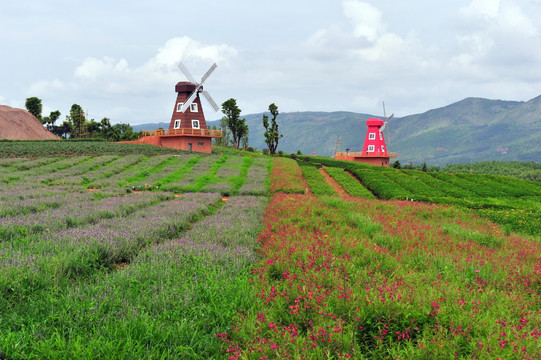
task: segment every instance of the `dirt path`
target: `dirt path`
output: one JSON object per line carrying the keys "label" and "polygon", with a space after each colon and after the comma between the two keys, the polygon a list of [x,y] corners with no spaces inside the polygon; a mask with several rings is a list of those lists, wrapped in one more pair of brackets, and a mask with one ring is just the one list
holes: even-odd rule
{"label": "dirt path", "polygon": [[320,170],[321,174],[325,177],[325,179],[330,186],[339,194],[342,199],[347,200],[351,200],[355,198],[347,193],[343,188],[343,187],[338,184],[325,170],[323,166]]}

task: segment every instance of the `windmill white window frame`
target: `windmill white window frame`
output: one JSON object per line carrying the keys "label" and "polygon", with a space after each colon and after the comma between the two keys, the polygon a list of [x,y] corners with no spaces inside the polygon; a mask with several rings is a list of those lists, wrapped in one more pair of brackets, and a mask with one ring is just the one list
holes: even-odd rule
{"label": "windmill white window frame", "polygon": [[369,145],[367,151],[368,152],[374,152],[375,150],[375,146],[373,145]]}
{"label": "windmill white window frame", "polygon": [[174,121],[174,129],[179,129],[181,124],[181,120],[179,119],[178,119]]}
{"label": "windmill white window frame", "polygon": [[179,102],[177,105],[177,110],[176,110],[177,112],[181,112],[181,110],[184,104],[183,102]]}
{"label": "windmill white window frame", "polygon": [[379,137],[381,141],[383,141],[383,137],[382,132],[379,132]]}
{"label": "windmill white window frame", "polygon": [[190,111],[193,112],[198,112],[198,107],[197,103],[191,103],[190,106]]}
{"label": "windmill white window frame", "polygon": [[200,129],[200,124],[199,120],[192,120],[192,129]]}
{"label": "windmill white window frame", "polygon": [[376,133],[369,133],[369,140],[375,140],[376,138]]}
{"label": "windmill white window frame", "polygon": [[385,153],[385,149],[384,145],[381,145],[381,152],[384,153]]}

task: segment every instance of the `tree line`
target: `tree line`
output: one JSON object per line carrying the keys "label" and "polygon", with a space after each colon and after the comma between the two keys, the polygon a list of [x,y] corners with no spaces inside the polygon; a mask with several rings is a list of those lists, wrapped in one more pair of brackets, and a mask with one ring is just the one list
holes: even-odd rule
{"label": "tree line", "polygon": [[[61,124],[57,124],[61,115],[60,110],[53,111],[47,116],[42,116],[42,100],[36,97],[26,98],[25,108],[39,120],[52,133],[62,138],[99,138],[112,141],[133,140],[138,138],[139,132],[134,132],[131,126],[123,123],[112,125],[109,118],[105,117],[99,121],[88,119],[81,106],[77,104],[72,105],[69,113]],[[227,147],[231,146],[237,149],[248,150],[248,141],[249,129],[244,118],[240,118],[241,110],[237,104],[236,99],[231,98],[222,103],[222,111],[224,115],[220,121],[219,128],[222,132],[222,138],[214,138],[214,144]],[[279,114],[278,106],[273,103],[267,107],[271,115],[270,123],[268,114],[263,115],[262,123],[265,129],[264,136],[270,154],[275,154],[280,138],[284,137],[279,132],[277,118]],[[216,126],[212,126],[213,130],[217,130]]]}
{"label": "tree line", "polygon": [[128,124],[122,123],[111,125],[110,119],[105,117],[98,121],[94,119],[87,119],[87,116],[80,105],[76,104],[72,105],[68,114],[63,122],[59,123],[61,112],[57,110],[53,111],[47,116],[42,116],[42,100],[37,97],[31,97],[26,99],[25,106],[28,112],[34,116],[52,133],[62,138],[78,139],[79,138],[93,138],[113,141],[134,140],[138,138],[139,133],[133,131],[132,127]]}
{"label": "tree line", "polygon": [[[249,149],[248,140],[249,129],[244,118],[240,119],[241,109],[237,106],[236,99],[231,98],[222,104],[222,112],[224,115],[220,121],[219,129],[222,131],[222,137],[213,139],[215,144],[221,146],[232,146],[237,149],[241,148],[245,150]],[[269,105],[268,109],[272,117],[269,124],[269,115],[263,114],[262,122],[265,129],[264,136],[270,154],[274,155],[278,146],[279,140],[284,135],[279,133],[279,126],[277,122],[277,118],[279,114],[278,106],[273,103]],[[217,130],[216,125],[211,128]]]}

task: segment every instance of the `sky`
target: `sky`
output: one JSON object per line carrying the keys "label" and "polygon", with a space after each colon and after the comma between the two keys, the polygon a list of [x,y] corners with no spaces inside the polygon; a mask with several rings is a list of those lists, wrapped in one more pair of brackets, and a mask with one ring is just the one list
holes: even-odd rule
{"label": "sky", "polygon": [[[470,97],[519,101],[528,101],[541,93],[541,0],[445,0],[428,2],[424,0],[397,1],[393,0],[280,0],[266,1],[240,0],[164,0],[142,1],[98,0],[32,0],[20,1],[0,0],[0,104],[23,108],[26,98],[36,96],[43,100],[43,116],[60,109],[63,121],[72,104],[80,104],[89,117],[98,120],[107,117],[114,123],[139,124],[170,121],[175,104],[174,84],[187,80],[177,66],[181,60],[198,81],[214,62],[219,65],[203,85],[218,105],[233,97],[244,115],[264,112],[274,102],[281,112],[310,111],[349,111],[382,116],[384,100],[388,116],[392,112],[398,117],[421,113]],[[223,116],[202,99],[206,120],[216,120]]]}

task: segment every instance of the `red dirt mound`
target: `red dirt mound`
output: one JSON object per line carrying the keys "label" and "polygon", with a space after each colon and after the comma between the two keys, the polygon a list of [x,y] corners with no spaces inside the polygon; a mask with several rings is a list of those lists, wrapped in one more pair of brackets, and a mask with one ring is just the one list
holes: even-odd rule
{"label": "red dirt mound", "polygon": [[3,105],[0,105],[0,139],[25,140],[35,140],[58,139],[60,138],[53,134],[46,129],[37,118],[25,110]]}

